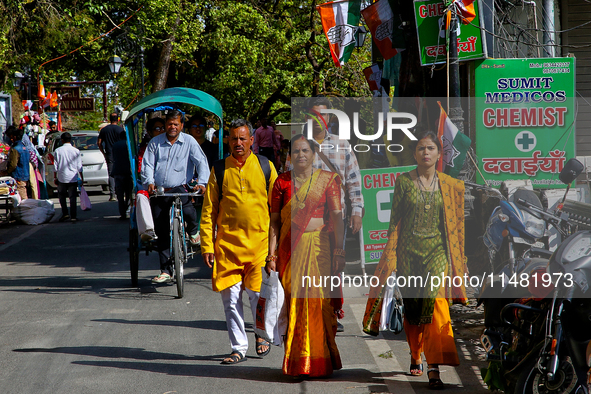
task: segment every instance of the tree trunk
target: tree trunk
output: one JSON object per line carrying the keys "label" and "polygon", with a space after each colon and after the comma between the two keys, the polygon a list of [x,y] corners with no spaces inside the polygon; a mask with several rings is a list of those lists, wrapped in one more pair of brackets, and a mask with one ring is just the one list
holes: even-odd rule
{"label": "tree trunk", "polygon": [[175,33],[180,23],[180,17],[177,18],[174,25],[172,31],[168,37],[164,42],[161,52],[157,70],[156,71],[155,78],[152,90],[152,93],[162,90],[166,87],[167,80],[169,72],[170,62],[170,56],[172,51],[172,47],[175,37]]}

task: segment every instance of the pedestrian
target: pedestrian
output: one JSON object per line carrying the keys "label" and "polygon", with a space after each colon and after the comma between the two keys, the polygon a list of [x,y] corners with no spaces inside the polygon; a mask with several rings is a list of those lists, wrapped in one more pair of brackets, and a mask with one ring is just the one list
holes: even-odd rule
{"label": "pedestrian", "polygon": [[279,129],[277,129],[275,121],[270,121],[269,123],[270,127],[272,127],[274,131],[274,139],[275,137],[274,146],[274,151],[275,161],[274,163],[277,169],[281,169],[281,163],[280,152],[282,148],[282,142],[284,139],[284,137],[282,133]]}
{"label": "pedestrian", "polygon": [[213,124],[210,120],[208,123],[207,121],[208,127],[208,128],[205,134],[207,140],[211,142],[213,141],[215,130],[213,127]]}
{"label": "pedestrian", "polygon": [[277,139],[275,135],[273,127],[268,125],[267,119],[263,117],[259,120],[261,125],[260,127],[256,129],[254,137],[254,143],[253,150],[255,154],[260,154],[268,158],[271,162],[275,163],[275,151],[280,150],[280,143]]}
{"label": "pedestrian", "polygon": [[30,176],[29,153],[22,141],[24,131],[14,126],[10,126],[6,131],[6,135],[9,139],[11,143],[11,148],[9,152],[7,168],[7,172],[11,177],[15,179],[17,186],[17,190],[21,200],[25,200],[28,198],[27,191],[27,186]]}
{"label": "pedestrian", "polygon": [[[420,276],[424,278],[430,276],[463,277],[466,271],[464,257],[464,183],[447,175],[436,171],[436,165],[442,151],[441,143],[433,132],[428,131],[419,134],[412,147],[417,165],[416,169],[398,176],[395,184],[388,241],[376,270],[381,284],[386,283],[387,276],[394,272],[400,277]],[[459,362],[453,335],[449,310],[449,302],[452,298],[466,302],[465,286],[456,287],[444,281],[440,287],[432,289],[428,286],[423,289],[407,286],[401,289],[405,307],[404,320],[404,329],[411,354],[410,375],[419,376],[423,375],[422,352],[428,365],[429,389],[442,389],[444,385],[440,378],[439,365],[458,366]],[[364,320],[364,331],[374,323],[369,319],[376,316],[371,312],[375,307],[377,287],[371,290]]]}
{"label": "pedestrian", "polygon": [[[219,148],[205,138],[205,132],[206,122],[204,117],[200,115],[193,115],[188,122],[188,131],[195,139],[199,144],[207,159],[209,169],[212,169],[213,163],[219,159]],[[202,198],[197,200],[194,204],[196,210],[197,220],[197,226],[199,231],[203,202]],[[194,174],[192,178],[197,179],[200,178],[199,174]],[[200,235],[199,238],[195,244],[196,245],[200,245]]]}
{"label": "pedestrian", "polygon": [[219,159],[219,151],[218,146],[207,140],[205,134],[206,122],[205,118],[201,115],[196,114],[192,116],[187,123],[187,128],[188,132],[192,135],[199,144],[205,155],[207,159],[208,165],[208,169],[212,167],[213,163]]}
{"label": "pedestrian", "polygon": [[[57,174],[58,188],[58,196],[62,211],[62,215],[59,221],[62,222],[69,220],[72,222],[77,222],[77,195],[78,179],[83,182],[83,169],[80,151],[71,144],[72,138],[70,132],[64,132],[60,137],[63,145],[54,151],[54,167]],[[70,210],[68,211],[66,197],[68,197],[70,204]]]}
{"label": "pedestrian", "polygon": [[[155,238],[154,223],[150,206],[149,195],[146,188],[141,184],[137,186],[139,190],[136,194],[136,218],[138,226],[138,231],[143,242],[147,242]],[[163,119],[159,117],[153,117],[147,121],[146,126],[147,135],[145,135],[140,145],[138,153],[138,178],[141,178],[141,172],[143,156],[150,140],[155,137],[165,132],[165,123]]]}
{"label": "pedestrian", "polygon": [[284,289],[288,320],[288,327],[285,339],[285,353],[282,370],[284,374],[292,376],[320,377],[331,375],[333,370],[342,368],[339,352],[336,343],[337,322],[330,288],[323,287],[304,286],[303,278],[339,276],[345,265],[345,251],[338,245],[331,250],[330,238],[343,239],[344,224],[342,218],[339,177],[335,173],[313,168],[315,145],[300,134],[291,139],[290,150],[294,165],[293,170],[279,175],[272,190],[271,199],[271,223],[269,233],[269,248],[266,263],[266,272],[277,271]]}
{"label": "pedestrian", "polygon": [[[163,187],[166,193],[186,193],[190,191],[187,185],[190,181],[195,167],[202,178],[191,190],[204,192],[206,181],[209,177],[209,169],[207,165],[207,160],[199,145],[193,138],[182,132],[184,114],[177,110],[169,110],[166,115],[165,132],[151,139],[143,157],[141,172],[142,185],[147,189],[149,195],[153,195],[157,187]],[[156,245],[159,255],[161,273],[151,280],[155,283],[166,283],[172,280],[172,268],[173,264],[170,257],[170,220],[169,211],[174,201],[174,197],[155,197],[150,200],[154,221],[155,232],[157,237]],[[195,244],[198,240],[196,211],[188,196],[181,196],[186,231],[189,235],[190,244]]]}
{"label": "pedestrian", "polygon": [[58,132],[57,125],[55,121],[49,121],[48,124],[48,131],[46,135],[45,136],[44,142],[44,146],[47,146],[49,142],[50,138],[49,140],[50,135]]}
{"label": "pedestrian", "polygon": [[110,197],[109,201],[116,201],[115,192],[115,181],[112,175],[113,160],[112,153],[112,145],[119,140],[120,133],[124,131],[123,128],[118,125],[118,113],[111,113],[109,117],[110,124],[100,129],[97,143],[102,154],[104,155],[109,175],[109,189]]}
{"label": "pedestrian", "polygon": [[120,140],[114,143],[112,147],[113,164],[112,175],[115,180],[115,189],[118,202],[118,207],[120,216],[120,220],[127,220],[127,211],[131,197],[132,188],[131,167],[128,154],[126,134],[124,130],[120,135]]}
{"label": "pedestrian", "polygon": [[[230,156],[216,163],[210,176],[205,196],[201,221],[201,249],[204,262],[213,269],[212,276],[213,291],[221,292],[232,352],[221,364],[235,364],[246,360],[246,352],[248,348],[248,339],[246,335],[241,297],[244,290],[248,295],[254,319],[262,278],[261,270],[265,263],[268,247],[269,212],[268,205],[268,194],[277,175],[274,165],[264,157],[252,154],[251,149],[254,140],[252,125],[244,119],[237,119],[232,122],[229,129]],[[256,335],[256,352],[261,358],[270,352],[270,344]]]}
{"label": "pedestrian", "polygon": [[[346,250],[345,240],[347,233],[347,228],[351,229],[352,234],[358,233],[361,228],[364,209],[364,203],[361,191],[361,178],[360,169],[355,155],[348,141],[339,139],[337,135],[329,132],[330,115],[321,113],[321,109],[329,109],[333,106],[327,97],[315,97],[308,100],[305,108],[311,113],[309,118],[314,119],[312,128],[313,142],[316,146],[316,153],[313,167],[337,173],[340,177],[342,190],[341,196],[342,216],[345,221],[349,218],[346,224],[343,239],[336,241],[342,243],[342,249]],[[344,313],[340,307],[336,312],[341,319]],[[338,331],[344,331],[344,327],[338,322]],[[347,202],[351,208],[350,215],[347,211]],[[319,150],[322,143],[323,149]]]}

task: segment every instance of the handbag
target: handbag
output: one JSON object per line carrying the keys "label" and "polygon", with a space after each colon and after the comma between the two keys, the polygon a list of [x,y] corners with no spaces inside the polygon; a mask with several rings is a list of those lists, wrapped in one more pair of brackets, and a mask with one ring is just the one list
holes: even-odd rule
{"label": "handbag", "polygon": [[284,301],[284,291],[279,279],[278,273],[272,270],[269,276],[263,267],[261,267],[262,273],[262,282],[255,314],[255,322],[254,333],[276,346],[281,346],[287,327],[287,310]]}
{"label": "handbag", "polygon": [[396,293],[395,300],[393,300],[391,310],[391,314],[389,320],[389,330],[395,334],[399,334],[403,331],[404,327],[403,323],[404,317],[404,306],[402,297],[398,289],[396,289]]}
{"label": "handbag", "polygon": [[91,210],[91,203],[88,195],[86,191],[82,185],[80,188],[80,204],[81,210],[85,211],[87,210]]}

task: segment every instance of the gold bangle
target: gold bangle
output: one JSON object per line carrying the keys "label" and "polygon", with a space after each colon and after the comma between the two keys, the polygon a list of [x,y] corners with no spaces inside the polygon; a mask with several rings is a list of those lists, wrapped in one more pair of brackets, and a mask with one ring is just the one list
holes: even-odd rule
{"label": "gold bangle", "polygon": [[345,250],[341,249],[339,249],[335,248],[333,251],[333,255],[338,256],[345,257]]}
{"label": "gold bangle", "polygon": [[268,255],[265,260],[265,262],[271,262],[272,260],[274,263],[277,259],[277,255]]}

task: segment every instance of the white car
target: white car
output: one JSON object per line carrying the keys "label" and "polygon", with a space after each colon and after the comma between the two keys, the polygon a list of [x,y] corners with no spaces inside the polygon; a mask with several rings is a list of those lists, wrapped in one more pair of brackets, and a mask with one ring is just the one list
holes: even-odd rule
{"label": "white car", "polygon": [[[84,185],[93,186],[101,186],[104,191],[108,190],[109,183],[107,166],[103,155],[99,150],[97,142],[99,133],[96,131],[74,131],[69,133],[72,135],[72,145],[80,150],[82,159],[83,169]],[[51,193],[57,187],[56,182],[57,175],[54,166],[54,151],[62,145],[61,138],[61,132],[50,134],[47,149],[43,157],[45,168],[46,181],[48,186],[48,192]]]}

